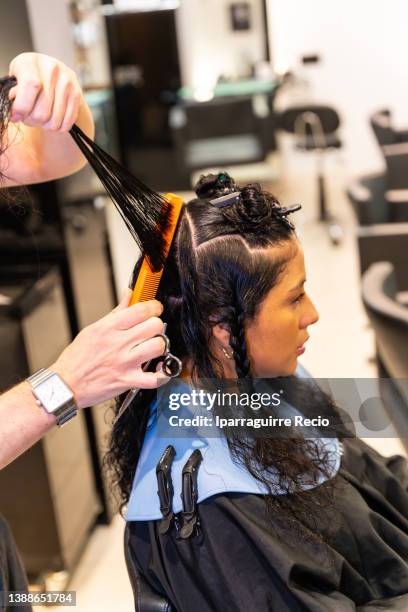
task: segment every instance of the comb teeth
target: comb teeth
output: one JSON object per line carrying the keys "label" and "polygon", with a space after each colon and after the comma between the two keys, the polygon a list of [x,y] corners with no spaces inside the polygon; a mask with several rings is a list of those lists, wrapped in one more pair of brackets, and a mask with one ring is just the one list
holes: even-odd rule
{"label": "comb teeth", "polygon": [[[154,299],[157,293],[162,274],[164,270],[164,265],[157,271],[153,271],[147,260],[147,257],[144,257],[133,291],[132,297],[130,303],[132,305],[139,302]],[[166,245],[165,252],[165,259],[167,259],[175,233],[179,217],[182,210],[183,202],[180,197],[170,194],[166,194],[165,199],[171,204],[170,213],[170,217],[168,220],[168,225],[164,233],[164,237]]]}
{"label": "comb teeth", "polygon": [[131,305],[142,301],[144,301],[155,299],[163,271],[163,268],[158,272],[152,272],[145,258],[142,263],[141,269],[140,269],[131,300]]}
{"label": "comb teeth", "polygon": [[140,296],[140,301],[147,301],[155,298],[156,296],[161,277],[161,274],[155,274],[155,275],[146,279],[142,290]]}

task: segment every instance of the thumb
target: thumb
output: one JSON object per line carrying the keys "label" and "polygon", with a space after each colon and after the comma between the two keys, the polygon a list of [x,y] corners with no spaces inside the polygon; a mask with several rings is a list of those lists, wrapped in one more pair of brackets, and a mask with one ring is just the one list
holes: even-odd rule
{"label": "thumb", "polygon": [[132,295],[132,290],[128,288],[127,287],[119,303],[113,310],[113,312],[117,312],[126,309],[129,305],[130,299]]}

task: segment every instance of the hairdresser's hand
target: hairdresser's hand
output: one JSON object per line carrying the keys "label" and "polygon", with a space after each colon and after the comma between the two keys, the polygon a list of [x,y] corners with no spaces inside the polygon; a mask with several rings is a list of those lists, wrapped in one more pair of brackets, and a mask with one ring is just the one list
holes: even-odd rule
{"label": "hairdresser's hand", "polygon": [[17,85],[10,90],[10,99],[14,100],[12,107],[11,122],[21,122],[30,127],[36,127],[57,132],[67,132],[77,120],[81,107],[84,103],[82,91],[77,77],[74,71],[58,60],[43,54],[35,53],[22,53],[12,60],[9,69],[9,74],[17,78]]}
{"label": "hairdresser's hand", "polygon": [[163,332],[163,323],[160,318],[162,307],[158,301],[153,300],[128,307],[130,291],[116,309],[100,320],[84,329],[66,349],[50,369],[59,373],[71,388],[80,407],[85,407],[109,399],[122,393],[133,387],[154,388],[169,380],[164,374],[143,372],[141,367],[144,362],[163,354],[165,347],[163,338],[152,337]]}

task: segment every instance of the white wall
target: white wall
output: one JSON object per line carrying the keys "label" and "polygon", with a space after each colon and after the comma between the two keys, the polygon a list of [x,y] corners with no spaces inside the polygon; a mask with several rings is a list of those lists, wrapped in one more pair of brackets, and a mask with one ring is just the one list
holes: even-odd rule
{"label": "white wall", "polygon": [[82,0],[83,23],[80,28],[76,27],[76,33],[81,43],[87,45],[81,56],[86,58],[86,71],[79,63],[80,56],[77,52],[75,45],[74,30],[67,0],[26,0],[34,46],[34,50],[56,57],[80,73],[83,86],[107,87],[110,81],[109,63],[104,19],[100,10],[100,0]]}
{"label": "white wall", "polygon": [[314,52],[321,54],[323,60],[320,66],[312,66],[308,69],[315,98],[334,105],[340,112],[344,123],[343,136],[347,145],[346,152],[347,172],[353,174],[380,169],[382,165],[382,160],[368,124],[368,116],[378,108],[388,106],[393,109],[396,124],[408,126],[408,2],[404,0],[345,0],[334,2],[323,0],[268,0],[271,54],[278,69],[296,63],[301,55]]}
{"label": "white wall", "polygon": [[249,0],[251,7],[251,29],[247,31],[241,31],[235,32],[231,30],[229,7],[231,0],[181,0],[180,7],[177,12],[177,24],[182,76],[183,84],[197,88],[212,88],[221,74],[236,77],[246,70],[248,64],[264,59],[264,32],[262,6],[261,0]]}
{"label": "white wall", "polygon": [[72,68],[76,67],[75,53],[68,7],[65,0],[26,0],[28,14],[29,14],[31,33],[35,51],[47,54],[56,57]]}

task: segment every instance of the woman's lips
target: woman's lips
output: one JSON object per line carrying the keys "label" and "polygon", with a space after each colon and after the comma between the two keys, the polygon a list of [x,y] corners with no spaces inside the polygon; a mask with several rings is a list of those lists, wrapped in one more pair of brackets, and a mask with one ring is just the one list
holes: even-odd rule
{"label": "woman's lips", "polygon": [[309,338],[310,337],[308,337],[301,346],[297,347],[296,352],[297,355],[302,355],[305,351],[306,350],[304,345],[305,345]]}

